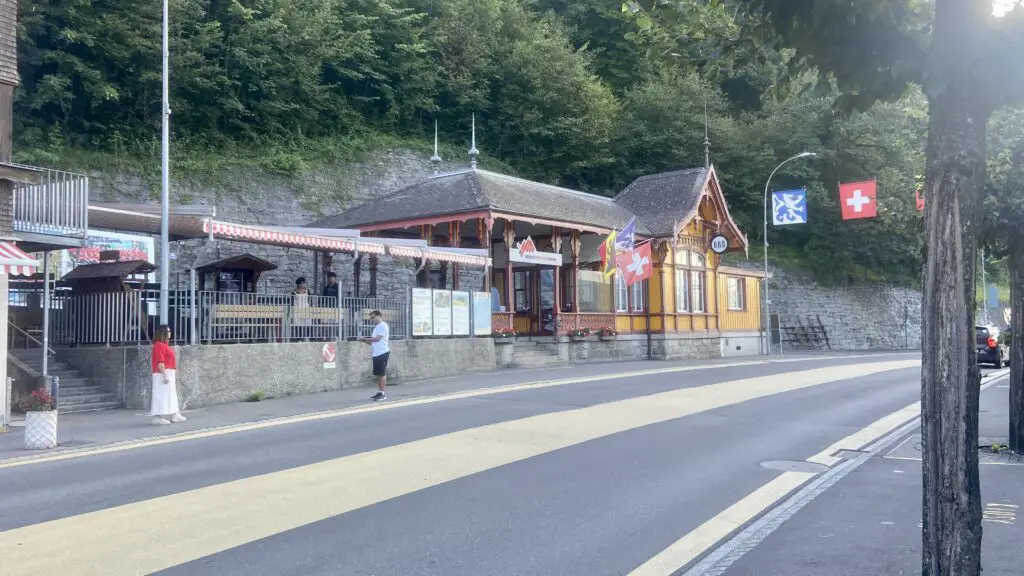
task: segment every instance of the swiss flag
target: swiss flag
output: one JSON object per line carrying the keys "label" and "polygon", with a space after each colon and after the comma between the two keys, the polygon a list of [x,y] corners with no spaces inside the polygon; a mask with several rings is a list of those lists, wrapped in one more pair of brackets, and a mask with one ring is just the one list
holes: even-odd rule
{"label": "swiss flag", "polygon": [[843,220],[866,218],[874,218],[877,214],[877,183],[873,180],[843,184],[839,185],[840,199]]}
{"label": "swiss flag", "polygon": [[637,282],[645,280],[651,277],[653,273],[651,246],[650,242],[646,242],[629,252],[622,253],[616,257],[616,264],[621,274],[623,274],[626,285],[629,286]]}

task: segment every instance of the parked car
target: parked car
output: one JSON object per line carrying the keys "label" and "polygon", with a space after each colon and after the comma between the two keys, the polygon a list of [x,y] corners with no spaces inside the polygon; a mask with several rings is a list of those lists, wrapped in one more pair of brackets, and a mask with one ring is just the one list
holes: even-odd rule
{"label": "parked car", "polygon": [[979,364],[989,364],[997,368],[1009,365],[1010,354],[1007,342],[1001,341],[999,328],[992,326],[985,327],[981,326],[976,326],[976,339]]}

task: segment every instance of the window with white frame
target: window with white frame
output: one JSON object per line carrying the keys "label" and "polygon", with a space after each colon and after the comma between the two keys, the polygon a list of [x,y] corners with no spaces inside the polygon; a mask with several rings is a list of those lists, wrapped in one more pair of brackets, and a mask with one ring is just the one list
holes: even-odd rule
{"label": "window with white frame", "polygon": [[728,310],[738,311],[746,309],[746,279],[739,277],[726,277],[727,286],[728,306]]}
{"label": "window with white frame", "polygon": [[701,313],[706,311],[706,281],[705,260],[703,256],[695,252],[690,252],[691,257],[690,261],[691,269],[690,273],[691,277],[691,310],[695,313]]}
{"label": "window with white frame", "polygon": [[644,288],[647,281],[642,281],[636,282],[630,286],[627,286],[623,274],[616,273],[615,277],[616,309],[617,312],[643,312],[645,301]]}
{"label": "window with white frame", "polygon": [[706,263],[704,256],[696,252],[683,251],[676,254],[676,306],[677,312],[686,312],[701,313],[707,310]]}
{"label": "window with white frame", "polygon": [[629,308],[629,293],[625,282],[624,275],[620,273],[615,273],[615,296],[616,312],[628,312]]}
{"label": "window with white frame", "polygon": [[647,281],[636,282],[630,287],[632,294],[632,310],[635,312],[644,312],[644,295],[645,291],[644,288]]}
{"label": "window with white frame", "polygon": [[676,268],[675,273],[676,303],[676,312],[689,312],[689,270],[681,268]]}

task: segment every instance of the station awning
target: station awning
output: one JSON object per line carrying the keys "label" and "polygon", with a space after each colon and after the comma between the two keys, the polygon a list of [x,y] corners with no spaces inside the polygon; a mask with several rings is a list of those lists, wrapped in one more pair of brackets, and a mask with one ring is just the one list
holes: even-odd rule
{"label": "station awning", "polygon": [[13,243],[0,241],[0,274],[32,276],[40,265],[38,261],[33,258],[20,249]]}
{"label": "station awning", "polygon": [[[169,215],[169,235],[173,241],[210,238],[265,245],[353,254],[357,252],[367,254],[403,256],[484,267],[490,263],[487,251],[482,249],[427,247],[426,242],[383,238],[360,238],[355,230],[324,230],[296,227],[242,224],[226,222],[215,219],[216,209],[205,206],[172,206]],[[159,235],[161,222],[159,206],[127,204],[90,204],[89,209],[89,224],[91,228]]]}

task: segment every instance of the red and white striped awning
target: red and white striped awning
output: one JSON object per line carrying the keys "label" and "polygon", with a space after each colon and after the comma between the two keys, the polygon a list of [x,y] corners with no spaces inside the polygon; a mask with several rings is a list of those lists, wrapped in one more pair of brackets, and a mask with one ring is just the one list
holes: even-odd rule
{"label": "red and white striped awning", "polygon": [[14,243],[8,242],[0,242],[0,274],[32,276],[40,265],[38,261],[33,258],[17,247]]}
{"label": "red and white striped awning", "polygon": [[392,245],[388,248],[390,255],[414,258],[426,258],[430,260],[450,262],[474,266],[485,267],[488,263],[488,258],[484,256],[421,247],[411,246]]}
{"label": "red and white striped awning", "polygon": [[359,252],[384,255],[386,250],[384,245],[353,238],[329,237],[289,232],[267,227],[230,223],[213,220],[209,220],[204,224],[204,228],[207,233],[212,232],[214,237],[224,239],[289,247],[342,252],[355,252],[358,247]]}

